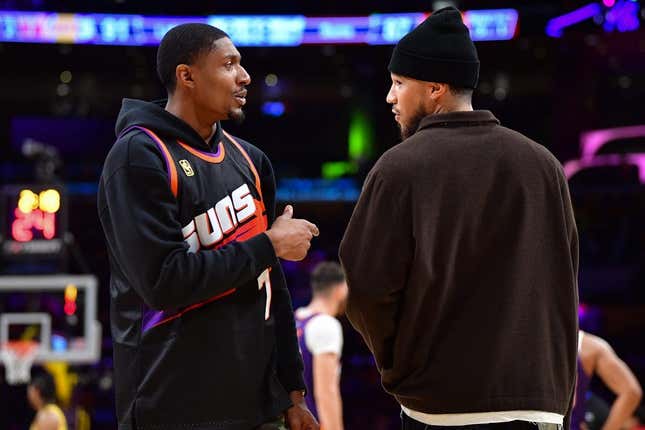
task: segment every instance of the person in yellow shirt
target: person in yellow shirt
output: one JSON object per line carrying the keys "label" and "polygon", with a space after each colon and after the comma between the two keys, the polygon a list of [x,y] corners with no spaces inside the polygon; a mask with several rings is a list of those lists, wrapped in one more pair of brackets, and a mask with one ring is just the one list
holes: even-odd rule
{"label": "person in yellow shirt", "polygon": [[68,430],[66,419],[61,409],[56,403],[56,399],[55,386],[53,378],[49,373],[43,373],[33,378],[27,389],[27,395],[29,403],[36,411],[36,415],[30,427],[30,430]]}

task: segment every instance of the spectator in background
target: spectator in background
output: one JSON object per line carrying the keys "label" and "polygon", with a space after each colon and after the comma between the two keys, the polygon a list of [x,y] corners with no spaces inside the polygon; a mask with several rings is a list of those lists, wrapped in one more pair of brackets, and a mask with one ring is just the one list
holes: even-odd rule
{"label": "spectator in background", "polygon": [[311,275],[312,299],[308,306],[297,309],[295,313],[298,339],[305,366],[305,378],[308,388],[306,399],[308,407],[318,418],[322,429],[327,430],[343,430],[342,400],[340,394],[340,363],[343,341],[342,327],[336,317],[344,313],[347,294],[347,284],[341,266],[335,262],[323,262],[316,266]]}
{"label": "spectator in background", "polygon": [[53,377],[48,373],[45,372],[33,378],[27,389],[27,395],[30,405],[37,411],[34,419],[29,430],[67,430],[67,424],[65,416],[56,401],[55,383]]}
{"label": "spectator in background", "polygon": [[581,331],[579,337],[578,374],[575,403],[572,416],[571,430],[585,429],[586,395],[592,377],[597,374],[605,385],[617,396],[610,409],[609,414],[603,426],[603,430],[618,430],[624,428],[635,412],[642,397],[642,390],[638,381],[627,365],[620,359],[611,347],[603,338]]}

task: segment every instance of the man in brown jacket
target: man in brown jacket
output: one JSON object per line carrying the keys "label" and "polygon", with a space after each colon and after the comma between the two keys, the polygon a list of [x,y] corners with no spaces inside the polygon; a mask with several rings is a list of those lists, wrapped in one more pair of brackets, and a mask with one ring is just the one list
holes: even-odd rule
{"label": "man in brown jacket", "polygon": [[370,172],[340,247],[340,256],[346,272],[349,288],[348,317],[373,352],[385,389],[401,403],[403,429],[426,429],[445,426],[474,428],[497,422],[496,428],[560,428],[568,424],[576,374],[578,245],[576,228],[568,188],[559,162],[544,147],[516,132],[503,127],[489,111],[473,111],[470,100],[478,79],[479,62],[476,50],[456,8],[437,11],[396,45],[389,67],[393,83],[387,97],[405,140],[385,153]]}

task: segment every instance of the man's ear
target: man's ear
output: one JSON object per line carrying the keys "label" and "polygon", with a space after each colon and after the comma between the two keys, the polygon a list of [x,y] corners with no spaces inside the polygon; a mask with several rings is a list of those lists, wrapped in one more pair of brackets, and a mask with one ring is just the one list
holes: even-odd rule
{"label": "man's ear", "polygon": [[179,64],[176,68],[176,77],[177,87],[181,86],[190,88],[194,88],[195,84],[193,77],[194,70],[188,65],[184,64]]}
{"label": "man's ear", "polygon": [[426,89],[428,97],[434,101],[438,100],[440,98],[450,90],[447,84],[442,83],[430,82],[426,83]]}

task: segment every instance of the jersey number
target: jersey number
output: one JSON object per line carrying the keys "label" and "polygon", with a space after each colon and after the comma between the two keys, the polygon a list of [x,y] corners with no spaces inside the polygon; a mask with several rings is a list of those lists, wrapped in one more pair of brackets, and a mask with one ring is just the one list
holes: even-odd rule
{"label": "jersey number", "polygon": [[270,269],[268,268],[262,272],[257,279],[258,283],[258,288],[259,290],[265,287],[266,295],[265,320],[268,320],[270,315],[270,309],[272,293],[270,277]]}

